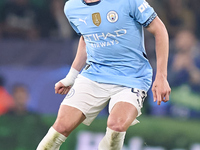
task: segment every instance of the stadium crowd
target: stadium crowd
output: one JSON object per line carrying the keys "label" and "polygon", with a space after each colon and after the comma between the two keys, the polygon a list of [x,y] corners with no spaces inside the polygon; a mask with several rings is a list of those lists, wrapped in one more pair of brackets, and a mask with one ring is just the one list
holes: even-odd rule
{"label": "stadium crowd", "polygon": [[18,38],[25,39],[34,40],[42,38],[52,38],[50,37],[57,38],[55,37],[62,38],[68,38],[72,37],[72,32],[70,27],[69,29],[69,25],[64,15],[63,10],[64,1],[62,0],[43,0],[39,1],[27,0],[2,0],[0,3],[0,37],[3,38]]}

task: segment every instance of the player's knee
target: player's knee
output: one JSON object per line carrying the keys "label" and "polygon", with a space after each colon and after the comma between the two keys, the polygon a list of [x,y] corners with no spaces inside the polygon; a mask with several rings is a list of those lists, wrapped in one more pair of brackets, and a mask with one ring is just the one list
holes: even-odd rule
{"label": "player's knee", "polygon": [[128,127],[126,125],[124,120],[119,118],[115,119],[109,119],[107,123],[107,127],[115,131],[122,132],[126,131]]}
{"label": "player's knee", "polygon": [[66,136],[67,138],[72,131],[73,129],[73,126],[72,125],[61,120],[57,119],[54,124],[53,126],[56,131]]}

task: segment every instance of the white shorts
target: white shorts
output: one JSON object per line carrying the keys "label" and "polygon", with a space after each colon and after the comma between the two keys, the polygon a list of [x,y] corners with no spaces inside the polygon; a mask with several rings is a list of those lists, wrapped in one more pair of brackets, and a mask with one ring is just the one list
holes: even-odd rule
{"label": "white shorts", "polygon": [[[95,82],[79,74],[73,86],[62,102],[61,105],[67,105],[78,109],[83,112],[83,113],[86,117],[86,119],[82,123],[89,126],[92,122],[97,116],[104,107],[109,103],[109,113],[110,113],[112,109],[117,102],[121,102],[121,101],[130,103],[135,106],[138,111],[138,116],[142,115],[141,114],[141,108],[143,107],[143,103],[146,96],[147,96],[146,91],[143,91],[138,89],[121,86],[120,85],[106,84]],[[136,118],[131,125],[133,125],[139,122]]]}

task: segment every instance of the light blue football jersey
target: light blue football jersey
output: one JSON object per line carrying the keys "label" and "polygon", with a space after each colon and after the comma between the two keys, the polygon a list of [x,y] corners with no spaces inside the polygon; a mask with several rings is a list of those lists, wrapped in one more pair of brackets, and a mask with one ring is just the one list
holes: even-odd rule
{"label": "light blue football jersey", "polygon": [[71,25],[75,31],[83,36],[86,43],[87,58],[87,62],[88,66],[84,69],[81,74],[86,77],[94,81],[101,83],[115,84],[129,87],[141,89],[146,91],[150,88],[152,80],[152,69],[150,64],[146,56],[145,48],[144,43],[143,26],[145,27],[149,25],[153,19],[157,16],[153,8],[144,0],[102,0],[98,2],[87,4],[82,0],[70,0],[65,3],[64,11]]}

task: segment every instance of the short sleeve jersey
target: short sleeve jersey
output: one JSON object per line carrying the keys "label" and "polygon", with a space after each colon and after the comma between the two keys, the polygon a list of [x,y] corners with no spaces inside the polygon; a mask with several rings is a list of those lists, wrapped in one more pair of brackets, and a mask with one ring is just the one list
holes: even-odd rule
{"label": "short sleeve jersey", "polygon": [[144,0],[103,0],[93,3],[86,4],[83,0],[69,0],[65,5],[64,11],[71,25],[75,31],[83,36],[86,43],[87,60],[87,64],[88,64],[81,74],[86,77],[94,81],[101,83],[113,84],[146,90],[146,91],[150,88],[152,80],[152,69],[146,55],[144,43],[143,27],[147,27],[155,18],[157,16],[153,8]]}

